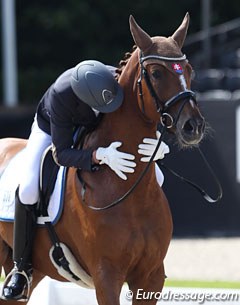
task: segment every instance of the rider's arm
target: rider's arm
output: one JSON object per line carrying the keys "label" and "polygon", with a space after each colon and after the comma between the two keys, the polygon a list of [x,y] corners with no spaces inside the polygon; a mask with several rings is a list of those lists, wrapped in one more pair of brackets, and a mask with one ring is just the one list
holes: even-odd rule
{"label": "rider's arm", "polygon": [[53,154],[55,162],[62,166],[79,168],[91,171],[93,163],[92,161],[92,157],[93,149],[84,149],[80,150],[78,149],[72,148],[73,142],[73,128],[74,128],[72,120],[72,109],[69,109],[59,97],[56,93],[51,104],[51,116],[50,120],[52,141],[53,143]]}

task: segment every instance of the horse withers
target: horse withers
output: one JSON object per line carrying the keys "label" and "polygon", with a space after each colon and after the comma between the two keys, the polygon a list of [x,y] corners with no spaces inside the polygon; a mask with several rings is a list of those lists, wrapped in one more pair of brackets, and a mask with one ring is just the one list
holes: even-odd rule
{"label": "horse withers", "polygon": [[[161,292],[164,284],[165,274],[163,262],[171,239],[173,226],[168,202],[156,179],[154,163],[150,164],[148,171],[128,197],[115,207],[98,211],[92,210],[87,206],[103,207],[119,198],[129,190],[144,170],[146,166],[138,152],[138,146],[146,137],[155,138],[157,126],[161,123],[165,131],[175,134],[180,146],[186,147],[196,145],[201,141],[204,131],[204,120],[197,105],[194,94],[190,89],[192,69],[181,49],[185,39],[189,22],[188,13],[180,26],[171,37],[150,37],[130,16],[130,29],[137,48],[122,62],[117,78],[124,91],[124,102],[117,111],[105,115],[97,128],[85,137],[84,147],[96,148],[100,146],[107,146],[114,141],[122,141],[124,151],[135,155],[137,166],[134,174],[128,176],[128,180],[122,181],[109,167],[102,165],[99,171],[92,173],[82,172],[80,177],[84,180],[86,189],[84,204],[81,195],[82,186],[76,168],[68,168],[63,213],[55,228],[60,240],[68,246],[76,259],[93,280],[99,305],[119,305],[119,297],[122,286],[126,281],[133,294],[132,304],[156,304],[156,299],[145,300],[135,299],[139,288],[146,292]],[[33,289],[45,275],[64,281],[53,266],[48,256],[51,243],[45,228],[39,227],[37,231],[33,255]],[[6,274],[12,269],[11,251],[13,240],[13,227],[11,223],[0,222],[0,263]],[[18,139],[1,139],[0,144],[0,171],[4,171],[11,158],[27,144],[26,140]],[[17,304],[9,300],[7,304]],[[1,304],[6,303],[1,299]]]}

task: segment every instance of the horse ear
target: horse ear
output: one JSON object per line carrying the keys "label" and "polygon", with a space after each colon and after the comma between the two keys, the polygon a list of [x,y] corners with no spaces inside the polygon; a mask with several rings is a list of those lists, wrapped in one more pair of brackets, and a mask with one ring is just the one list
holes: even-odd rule
{"label": "horse ear", "polygon": [[187,12],[182,22],[182,23],[172,36],[172,37],[177,43],[180,49],[182,48],[185,40],[189,24],[190,18],[189,13]]}
{"label": "horse ear", "polygon": [[144,52],[144,50],[146,50],[152,45],[152,41],[150,36],[143,30],[141,28],[136,22],[133,16],[131,14],[129,18],[130,29],[132,36],[136,45]]}

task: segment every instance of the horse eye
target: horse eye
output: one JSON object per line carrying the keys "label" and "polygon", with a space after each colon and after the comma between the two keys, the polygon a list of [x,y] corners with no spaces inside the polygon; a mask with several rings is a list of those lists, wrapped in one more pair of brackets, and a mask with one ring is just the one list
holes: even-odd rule
{"label": "horse eye", "polygon": [[162,78],[161,77],[161,71],[159,70],[155,70],[152,72],[152,76],[156,79]]}

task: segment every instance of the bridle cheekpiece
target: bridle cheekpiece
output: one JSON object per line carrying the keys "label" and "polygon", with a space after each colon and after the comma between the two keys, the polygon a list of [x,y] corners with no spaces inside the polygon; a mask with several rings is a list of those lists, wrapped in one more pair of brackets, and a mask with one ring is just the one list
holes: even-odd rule
{"label": "bridle cheekpiece", "polygon": [[[188,90],[185,85],[185,81],[184,76],[180,73],[179,77],[183,90],[168,100],[164,102],[161,101],[156,93],[152,84],[146,68],[144,66],[144,62],[147,60],[157,60],[174,62],[180,62],[186,60],[186,54],[179,57],[168,57],[157,55],[151,55],[143,56],[143,54],[141,51],[139,60],[141,69],[140,72],[140,76],[137,82],[139,90],[139,95],[141,99],[141,104],[142,112],[145,113],[144,105],[144,101],[142,89],[142,79],[144,79],[147,85],[149,91],[154,101],[157,110],[160,114],[160,120],[161,124],[167,128],[170,128],[176,125],[178,119],[184,107],[186,102],[191,99],[196,105],[196,94],[192,90]],[[168,112],[170,108],[180,100],[185,100],[181,107],[175,120]],[[170,123],[167,124],[167,121],[170,121]]]}

